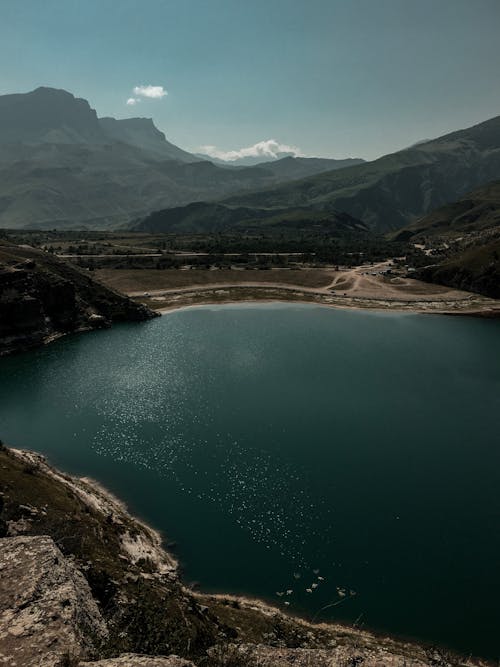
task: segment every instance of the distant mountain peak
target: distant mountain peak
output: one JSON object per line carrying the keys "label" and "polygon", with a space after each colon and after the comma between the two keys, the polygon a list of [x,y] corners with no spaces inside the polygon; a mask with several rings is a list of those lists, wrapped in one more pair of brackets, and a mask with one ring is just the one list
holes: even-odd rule
{"label": "distant mountain peak", "polygon": [[76,97],[65,90],[47,87],[40,87],[28,93],[20,93],[0,96],[0,143],[10,143],[14,142],[33,143],[56,142],[61,143],[92,142],[96,143],[103,140],[102,132],[99,126],[96,113],[86,100]]}
{"label": "distant mountain peak", "polygon": [[155,126],[152,118],[139,117],[120,120],[112,118],[98,118],[96,112],[85,99],[76,97],[66,90],[41,85],[33,91],[0,96],[0,145],[18,143],[29,145],[60,144],[71,145],[102,145],[117,142],[124,143],[146,152],[152,159],[175,160],[186,162],[194,162],[197,158],[168,142],[164,134]]}

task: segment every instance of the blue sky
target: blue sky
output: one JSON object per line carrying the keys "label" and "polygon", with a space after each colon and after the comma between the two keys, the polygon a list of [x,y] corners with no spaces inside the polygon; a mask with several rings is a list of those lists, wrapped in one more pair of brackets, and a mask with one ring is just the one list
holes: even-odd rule
{"label": "blue sky", "polygon": [[[191,151],[208,144],[223,150],[236,150],[270,138],[299,148],[306,155],[337,157],[357,156],[371,158],[500,114],[500,0],[0,0],[0,93],[24,92],[43,84],[63,88],[89,100],[100,116],[151,116],[169,140]],[[169,94],[160,98],[136,97],[141,102],[127,107],[135,86],[163,86]]]}

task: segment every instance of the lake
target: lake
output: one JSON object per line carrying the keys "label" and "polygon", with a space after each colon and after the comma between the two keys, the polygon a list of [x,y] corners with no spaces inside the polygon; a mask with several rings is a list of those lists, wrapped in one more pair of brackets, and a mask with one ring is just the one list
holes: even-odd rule
{"label": "lake", "polygon": [[338,310],[304,305],[269,304],[194,308],[176,311],[155,320],[63,339],[43,349],[0,360],[0,437],[9,445],[39,450],[63,470],[96,478],[128,503],[129,509],[162,531],[167,541],[175,542],[186,582],[198,581],[203,589],[260,596],[309,618],[338,620],[487,657],[500,657],[500,339],[500,322],[467,318]]}

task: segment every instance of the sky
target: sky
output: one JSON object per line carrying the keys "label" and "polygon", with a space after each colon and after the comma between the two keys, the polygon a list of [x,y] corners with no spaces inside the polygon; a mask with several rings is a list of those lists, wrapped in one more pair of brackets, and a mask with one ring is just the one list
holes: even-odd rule
{"label": "sky", "polygon": [[41,85],[63,88],[88,100],[99,116],[150,116],[171,142],[195,153],[210,145],[212,153],[229,157],[242,151],[279,150],[283,145],[302,155],[340,158],[355,157],[370,159],[500,114],[500,0],[0,0],[0,94],[29,91]]}

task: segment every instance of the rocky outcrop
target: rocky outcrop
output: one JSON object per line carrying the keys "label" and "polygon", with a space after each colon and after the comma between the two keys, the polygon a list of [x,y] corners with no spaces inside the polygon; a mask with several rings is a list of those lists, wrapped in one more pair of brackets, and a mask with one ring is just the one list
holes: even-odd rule
{"label": "rocky outcrop", "polygon": [[20,665],[24,667],[57,667],[65,656],[95,656],[98,648],[107,637],[107,628],[85,578],[70,560],[65,557],[49,536],[32,537],[19,536],[0,540],[0,663]]}
{"label": "rocky outcrop", "polygon": [[4,241],[0,246],[0,355],[32,348],[73,332],[90,330],[109,326],[116,321],[140,321],[153,317],[154,313],[145,307],[95,281],[85,272],[49,254],[30,248],[15,246]]}

